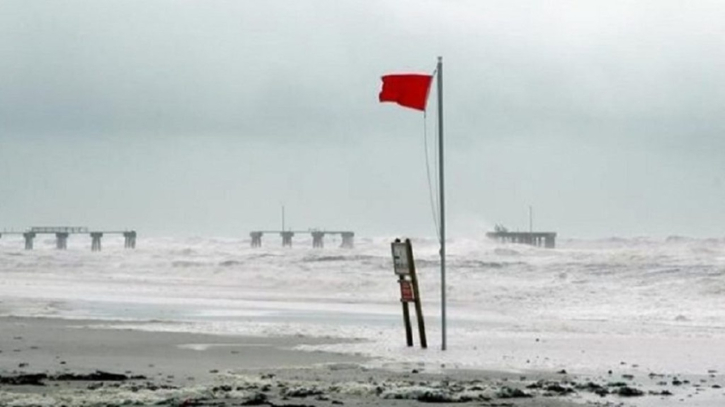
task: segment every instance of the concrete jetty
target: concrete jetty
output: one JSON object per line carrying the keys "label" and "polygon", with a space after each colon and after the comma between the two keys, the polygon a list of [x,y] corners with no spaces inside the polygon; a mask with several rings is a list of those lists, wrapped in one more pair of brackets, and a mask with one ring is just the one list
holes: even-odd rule
{"label": "concrete jetty", "polygon": [[61,250],[66,250],[69,237],[74,234],[85,234],[91,236],[91,251],[101,251],[101,240],[104,235],[121,234],[124,238],[124,247],[127,249],[135,249],[136,243],[137,232],[133,230],[116,231],[114,230],[96,230],[90,231],[87,227],[67,226],[41,226],[39,227],[32,227],[24,231],[6,231],[0,232],[0,238],[4,235],[22,235],[25,243],[25,250],[33,250],[34,246],[34,239],[41,234],[54,234],[56,237],[56,249]]}
{"label": "concrete jetty", "polygon": [[354,232],[350,231],[320,230],[294,231],[264,230],[262,231],[254,231],[250,232],[251,242],[251,247],[261,247],[262,243],[262,236],[265,234],[276,234],[282,237],[282,247],[292,247],[292,238],[297,234],[309,234],[312,236],[314,248],[324,248],[324,237],[327,235],[341,235],[341,248],[354,248]]}

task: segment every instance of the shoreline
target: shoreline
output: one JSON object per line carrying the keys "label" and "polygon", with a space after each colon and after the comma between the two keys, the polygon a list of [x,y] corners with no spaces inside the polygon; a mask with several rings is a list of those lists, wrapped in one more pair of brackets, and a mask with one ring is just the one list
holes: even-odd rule
{"label": "shoreline", "polygon": [[[70,371],[86,373],[101,370],[151,377],[162,376],[169,378],[177,385],[193,381],[213,379],[217,373],[243,366],[248,369],[305,367],[329,363],[360,363],[366,359],[358,356],[294,350],[295,345],[313,345],[342,342],[338,340],[308,337],[273,337],[239,336],[176,332],[161,332],[125,329],[122,322],[114,321],[37,317],[0,317],[0,372],[4,374],[11,372],[65,372]],[[106,326],[119,325],[118,328],[94,327],[102,324]]]}
{"label": "shoreline", "polygon": [[[723,398],[723,381],[714,370],[709,377],[659,376],[623,378],[618,375],[585,376],[558,372],[508,372],[448,369],[429,373],[424,367],[390,370],[366,367],[367,357],[293,349],[299,345],[339,343],[339,339],[304,337],[261,337],[149,331],[93,327],[104,321],[44,318],[0,317],[0,405],[18,406],[63,405],[72,406],[134,403],[138,405],[207,405],[221,406],[244,405],[294,406],[367,405],[392,406],[418,405],[423,402],[445,405],[508,406],[539,406],[562,407],[586,405],[619,405],[648,406],[681,405],[716,406]],[[35,384],[19,384],[12,380],[35,379]],[[109,373],[105,378],[98,371]]]}

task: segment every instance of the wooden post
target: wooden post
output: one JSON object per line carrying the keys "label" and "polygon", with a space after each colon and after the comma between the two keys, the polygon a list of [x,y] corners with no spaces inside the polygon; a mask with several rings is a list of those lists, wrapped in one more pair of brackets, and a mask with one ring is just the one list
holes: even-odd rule
{"label": "wooden post", "polygon": [[398,275],[398,281],[400,289],[400,300],[402,304],[404,321],[406,332],[406,342],[408,346],[413,346],[413,336],[410,318],[409,302],[414,302],[416,313],[421,346],[423,348],[427,348],[427,343],[421,303],[416,272],[415,269],[411,243],[408,238],[403,244],[400,239],[396,239],[391,245],[395,273]]}
{"label": "wooden post", "polygon": [[[403,310],[404,323],[406,334],[406,342],[408,347],[413,347],[413,340],[412,323],[411,325],[409,306],[408,302],[401,298],[401,302]],[[406,279],[401,275],[399,280],[399,284],[402,288],[403,281]]]}
{"label": "wooden post", "polygon": [[423,348],[427,348],[427,342],[425,330],[424,320],[422,312],[422,307],[416,271],[413,257],[412,246],[410,240],[406,238],[406,247],[408,263],[410,270],[411,282],[413,287],[415,307],[421,346]]}

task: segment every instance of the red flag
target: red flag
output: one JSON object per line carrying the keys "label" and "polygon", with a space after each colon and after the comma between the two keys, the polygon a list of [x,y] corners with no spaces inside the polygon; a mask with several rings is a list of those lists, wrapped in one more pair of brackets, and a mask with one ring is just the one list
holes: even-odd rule
{"label": "red flag", "polygon": [[432,79],[432,75],[420,74],[391,74],[382,77],[383,84],[379,97],[379,102],[394,102],[402,106],[423,111],[425,111],[428,94]]}

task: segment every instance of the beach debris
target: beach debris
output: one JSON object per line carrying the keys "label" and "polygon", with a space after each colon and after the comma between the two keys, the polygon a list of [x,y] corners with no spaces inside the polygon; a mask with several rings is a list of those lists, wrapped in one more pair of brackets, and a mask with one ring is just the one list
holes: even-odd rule
{"label": "beach debris", "polygon": [[563,395],[571,393],[575,392],[574,391],[571,387],[565,387],[558,383],[551,383],[544,387],[545,388],[543,389],[550,393],[555,393],[558,395]]}
{"label": "beach debris", "polygon": [[[90,381],[80,386],[69,383],[64,384],[72,389],[73,400],[83,400],[87,397],[102,399],[112,396],[131,404],[133,400],[169,406],[240,406],[301,407],[309,404],[317,406],[350,404],[357,405],[376,405],[374,399],[403,400],[407,403],[411,402],[444,404],[479,403],[484,406],[498,406],[534,402],[541,397],[569,397],[580,392],[592,393],[601,396],[629,398],[642,396],[663,397],[673,396],[672,392],[665,388],[654,390],[636,388],[631,381],[604,382],[602,378],[586,382],[576,382],[563,378],[559,380],[543,379],[536,381],[518,380],[514,378],[499,378],[495,380],[459,380],[448,377],[438,378],[421,373],[412,378],[408,372],[402,372],[396,377],[377,376],[352,378],[347,380],[335,374],[328,379],[323,375],[307,375],[295,374],[284,379],[279,377],[269,376],[260,381],[260,374],[218,376],[214,383],[200,385],[175,387],[161,383],[161,378],[133,380],[140,377],[99,371],[88,374],[49,374],[43,373],[0,376],[0,385],[25,385],[50,386],[42,388],[53,400],[54,385],[64,386],[63,381],[84,380]],[[720,388],[710,382],[705,387]],[[531,398],[535,401],[524,401]]]}
{"label": "beach debris", "polygon": [[298,388],[287,389],[283,391],[283,396],[297,398],[304,398],[309,396],[313,396],[322,395],[323,391],[315,387],[308,388],[304,387],[296,387]]}
{"label": "beach debris", "polygon": [[13,385],[27,385],[44,386],[43,380],[45,380],[48,378],[47,374],[41,373],[37,373],[35,374],[22,374],[14,376],[0,376],[0,384]]}
{"label": "beach debris", "polygon": [[269,402],[268,398],[265,394],[261,393],[255,393],[255,394],[246,400],[241,403],[242,406],[255,406],[260,405],[269,404]]}
{"label": "beach debris", "polygon": [[626,383],[622,382],[611,382],[606,385],[609,387],[626,387],[627,385]]}
{"label": "beach debris", "polygon": [[588,382],[585,384],[579,384],[574,387],[579,390],[591,392],[600,396],[603,397],[609,394],[609,390],[603,386],[592,382]]}
{"label": "beach debris", "polygon": [[219,385],[221,386],[216,386],[212,388],[212,392],[216,393],[219,392],[231,392],[232,390],[232,386],[228,385]]}
{"label": "beach debris", "polygon": [[[186,407],[205,406],[209,406],[211,405],[205,402],[208,400],[205,398],[186,398],[180,405],[180,407]],[[212,405],[220,405],[218,404],[210,404]]]}
{"label": "beach debris", "polygon": [[539,380],[526,386],[527,389],[537,389],[544,390],[546,396],[551,396],[556,395],[560,396],[576,392],[572,387],[564,386],[560,383],[556,381]]}
{"label": "beach debris", "polygon": [[626,386],[620,386],[616,392],[617,395],[625,397],[635,397],[644,395],[643,391],[632,387]]}
{"label": "beach debris", "polygon": [[473,400],[467,397],[459,396],[455,396],[449,393],[439,390],[434,391],[427,391],[423,393],[417,397],[417,401],[421,402],[434,403],[454,403],[469,402]]}
{"label": "beach debris", "polygon": [[402,382],[385,382],[375,388],[375,394],[383,399],[404,400],[415,400],[420,402],[433,403],[462,403],[480,400],[485,400],[489,398],[477,392],[471,391],[467,386],[450,385],[447,381],[437,382],[426,382],[422,381],[417,383],[404,381]]}
{"label": "beach debris", "polygon": [[65,373],[54,375],[49,375],[44,373],[22,374],[11,376],[0,376],[0,384],[13,385],[31,385],[44,386],[43,381],[94,381],[101,382],[110,381],[145,380],[146,376],[129,376],[122,374],[118,374],[101,371],[97,371],[89,374]]}
{"label": "beach debris", "polygon": [[128,376],[124,374],[111,373],[98,370],[89,374],[65,373],[50,377],[50,380],[63,381],[115,381],[138,380],[146,380],[147,378],[141,375],[133,376]]}
{"label": "beach debris", "polygon": [[506,386],[502,386],[497,393],[498,398],[502,398],[506,399],[513,398],[530,398],[534,396],[521,390],[517,388],[513,388]]}

